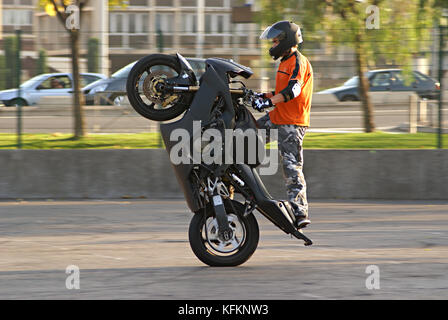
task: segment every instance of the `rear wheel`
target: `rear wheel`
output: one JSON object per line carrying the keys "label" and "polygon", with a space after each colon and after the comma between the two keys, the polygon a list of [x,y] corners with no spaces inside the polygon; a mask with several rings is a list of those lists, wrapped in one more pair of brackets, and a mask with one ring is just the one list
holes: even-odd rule
{"label": "rear wheel", "polygon": [[190,245],[196,257],[204,263],[210,266],[237,266],[247,261],[255,251],[257,247],[259,239],[259,229],[258,224],[252,213],[244,218],[244,207],[240,202],[233,201],[225,201],[225,206],[229,225],[232,231],[230,239],[225,240],[221,237],[218,231],[218,225],[212,206],[207,206],[205,216],[202,211],[194,216],[191,221],[189,229],[189,237]]}
{"label": "rear wheel", "polygon": [[[180,78],[181,67],[176,57],[174,56],[159,54],[154,54],[143,58],[137,62],[131,70],[128,77],[126,88],[129,101],[132,106],[139,114],[148,119],[158,121],[171,120],[185,111],[188,107],[193,97],[193,93],[167,93],[160,89],[169,84],[175,84],[176,80],[181,80],[185,82],[185,78]],[[189,85],[194,85],[194,83],[189,83]]]}
{"label": "rear wheel", "polygon": [[115,95],[117,96],[113,96],[111,100],[112,100],[112,104],[115,106],[121,106],[123,104],[125,96],[119,95]]}
{"label": "rear wheel", "polygon": [[8,103],[8,104],[5,103],[6,106],[16,106],[18,105],[23,106],[27,106],[28,104],[29,103],[25,100],[21,98],[15,98],[11,100]]}
{"label": "rear wheel", "polygon": [[352,95],[345,95],[347,96],[343,96],[341,99],[341,101],[358,101],[358,98],[356,96]]}

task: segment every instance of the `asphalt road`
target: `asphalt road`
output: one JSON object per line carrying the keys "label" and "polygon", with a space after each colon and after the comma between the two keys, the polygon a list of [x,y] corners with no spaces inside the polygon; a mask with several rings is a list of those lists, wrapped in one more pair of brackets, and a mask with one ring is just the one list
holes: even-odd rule
{"label": "asphalt road", "polygon": [[[310,208],[312,223],[305,233],[316,242],[312,247],[304,247],[300,241],[290,238],[257,213],[261,235],[257,251],[244,265],[234,268],[211,268],[204,265],[193,255],[187,240],[187,230],[191,215],[182,199],[154,200],[121,200],[112,201],[0,201],[0,299],[274,299],[448,299],[448,202],[352,201],[311,201]],[[72,265],[79,267],[79,290],[73,268],[66,273],[67,267]]]}
{"label": "asphalt road", "polygon": [[[124,112],[117,110],[117,112],[109,112],[93,111],[86,113],[86,121],[88,132],[97,133],[112,133],[116,132],[123,133],[143,132],[154,131],[158,129],[158,123],[154,121],[150,121],[142,117],[132,110]],[[363,113],[359,107],[355,106],[350,106],[344,107],[336,106],[334,107],[317,107],[312,109],[311,116],[311,126],[310,130],[323,130],[363,132],[364,128],[363,121]],[[46,112],[39,113],[35,112],[27,114],[25,111],[23,118],[23,131],[29,133],[62,132],[60,133],[72,132],[73,121],[71,112],[68,111],[64,114],[56,115]],[[408,106],[376,106],[374,114],[374,121],[378,130],[387,131],[409,121],[409,115]],[[10,112],[6,113],[0,113],[0,132],[7,133],[11,133],[16,132],[17,123],[16,114]],[[256,114],[256,117],[261,116],[261,114]]]}

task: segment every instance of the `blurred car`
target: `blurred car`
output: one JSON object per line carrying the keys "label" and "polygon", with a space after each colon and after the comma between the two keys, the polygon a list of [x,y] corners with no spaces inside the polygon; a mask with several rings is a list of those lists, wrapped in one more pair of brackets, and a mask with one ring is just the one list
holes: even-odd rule
{"label": "blurred car", "polygon": [[[369,92],[382,92],[415,91],[421,98],[436,99],[438,96],[440,88],[440,83],[418,71],[413,71],[414,82],[406,85],[404,79],[401,69],[383,69],[368,71],[366,75],[369,81]],[[334,94],[339,101],[360,101],[360,95],[358,91],[358,76],[354,76],[345,82],[342,86],[324,90],[316,93],[319,94]]]}
{"label": "blurred car", "polygon": [[[12,89],[0,91],[0,101],[6,106],[13,106],[20,103],[22,105],[34,105],[38,103],[41,97],[46,96],[70,96],[73,91],[73,78],[71,73],[48,73],[38,75],[28,80],[20,85],[21,92],[19,97],[18,89]],[[81,88],[91,83],[101,79],[105,79],[106,75],[95,73],[81,73]]]}
{"label": "blurred car", "polygon": [[[100,104],[101,105],[115,105],[120,106],[126,96],[126,84],[129,73],[137,61],[134,61],[115,72],[110,78],[99,80],[90,84],[82,89],[85,99],[86,105]],[[205,71],[205,59],[195,58],[187,58],[196,75],[197,79],[199,79]]]}

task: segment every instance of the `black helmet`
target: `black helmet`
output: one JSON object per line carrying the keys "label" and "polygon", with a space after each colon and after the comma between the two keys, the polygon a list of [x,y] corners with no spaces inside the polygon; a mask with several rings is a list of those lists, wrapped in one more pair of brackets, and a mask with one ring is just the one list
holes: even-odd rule
{"label": "black helmet", "polygon": [[259,38],[263,40],[277,38],[279,39],[279,44],[269,50],[269,54],[276,60],[280,57],[287,51],[291,48],[303,42],[300,27],[294,23],[289,21],[280,21],[266,28]]}

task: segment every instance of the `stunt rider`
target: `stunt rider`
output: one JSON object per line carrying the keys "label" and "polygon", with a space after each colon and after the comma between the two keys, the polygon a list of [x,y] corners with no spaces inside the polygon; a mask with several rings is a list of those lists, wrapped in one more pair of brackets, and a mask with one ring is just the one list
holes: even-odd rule
{"label": "stunt rider", "polygon": [[269,129],[278,129],[278,146],[282,161],[283,172],[287,191],[287,195],[296,216],[296,227],[300,229],[306,227],[310,222],[308,218],[308,205],[306,191],[306,184],[303,172],[303,140],[310,121],[310,111],[313,87],[313,72],[311,64],[306,57],[299,52],[298,45],[303,42],[300,27],[294,23],[287,21],[280,21],[266,28],[259,38],[272,41],[272,46],[269,51],[274,60],[281,58],[276,77],[276,87],[274,92],[262,93],[253,101],[253,108],[261,112],[266,108],[273,107],[275,108],[257,121],[259,128],[266,129],[269,142]]}

